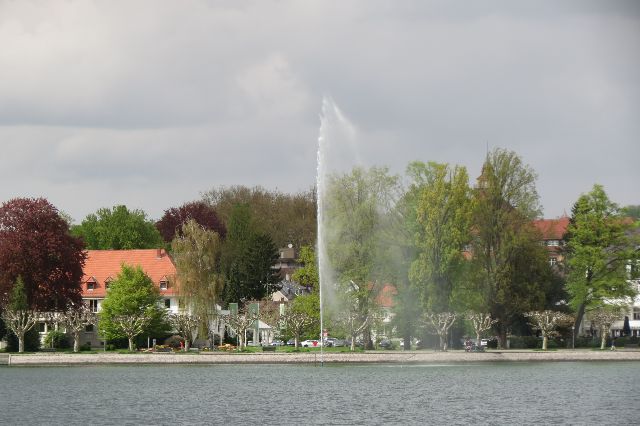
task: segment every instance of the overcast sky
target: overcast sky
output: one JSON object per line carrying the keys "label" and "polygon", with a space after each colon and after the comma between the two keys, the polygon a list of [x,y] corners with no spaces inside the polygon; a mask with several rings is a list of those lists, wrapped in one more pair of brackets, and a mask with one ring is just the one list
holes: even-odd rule
{"label": "overcast sky", "polygon": [[640,1],[458,2],[344,0],[326,1],[0,1],[0,201],[27,196],[43,196],[78,221],[99,208],[121,204],[144,210],[155,219],[166,209],[199,198],[201,193],[219,185],[260,185],[294,193],[314,185],[319,118],[323,95],[332,96],[358,134],[351,161],[366,165],[389,165],[394,172],[403,172],[409,160],[435,161],[466,165],[475,181],[488,146],[512,149],[539,173],[538,189],[546,218],[569,212],[573,202],[596,183],[603,184],[610,197],[621,205],[640,204]]}

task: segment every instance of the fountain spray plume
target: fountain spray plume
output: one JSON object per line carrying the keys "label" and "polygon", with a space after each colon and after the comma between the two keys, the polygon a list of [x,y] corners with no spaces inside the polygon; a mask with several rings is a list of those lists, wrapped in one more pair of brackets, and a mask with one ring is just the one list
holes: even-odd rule
{"label": "fountain spray plume", "polygon": [[[335,300],[334,286],[330,285],[333,281],[333,273],[328,259],[327,248],[327,224],[325,214],[327,185],[330,174],[336,171],[335,167],[351,167],[351,164],[340,164],[339,158],[346,159],[350,156],[341,156],[331,155],[336,149],[348,147],[352,152],[351,158],[357,158],[357,152],[355,148],[355,129],[342,113],[330,97],[323,97],[318,141],[317,162],[317,179],[316,183],[317,197],[317,253],[319,276],[320,314],[320,339],[324,344],[324,319],[325,307]],[[334,169],[329,169],[329,156]]]}

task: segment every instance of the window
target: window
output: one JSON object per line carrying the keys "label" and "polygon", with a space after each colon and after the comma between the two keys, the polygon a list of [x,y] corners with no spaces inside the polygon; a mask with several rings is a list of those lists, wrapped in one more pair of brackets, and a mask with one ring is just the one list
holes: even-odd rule
{"label": "window", "polygon": [[168,286],[168,282],[166,280],[162,280],[161,282],[160,280],[160,290],[167,290]]}
{"label": "window", "polygon": [[89,291],[93,291],[95,289],[96,283],[91,281],[89,282],[87,282],[87,290]]}
{"label": "window", "polygon": [[557,258],[555,257],[550,257],[549,261],[551,266],[553,266],[557,265]]}
{"label": "window", "polygon": [[166,299],[164,300],[165,308],[167,308],[167,309],[171,307],[171,304],[170,299]]}
{"label": "window", "polygon": [[94,330],[94,325],[92,324],[88,324],[85,328],[85,332],[93,332]]}
{"label": "window", "polygon": [[105,289],[108,290],[109,290],[112,280],[112,278],[110,277],[105,280]]}
{"label": "window", "polygon": [[39,324],[38,322],[38,332],[41,333],[45,333],[46,331],[46,324],[44,322],[40,322]]}
{"label": "window", "polygon": [[93,312],[97,312],[98,308],[98,300],[96,299],[91,299],[89,300],[88,301],[88,306],[90,311]]}
{"label": "window", "polygon": [[559,240],[548,240],[547,243],[548,246],[559,246],[560,244]]}

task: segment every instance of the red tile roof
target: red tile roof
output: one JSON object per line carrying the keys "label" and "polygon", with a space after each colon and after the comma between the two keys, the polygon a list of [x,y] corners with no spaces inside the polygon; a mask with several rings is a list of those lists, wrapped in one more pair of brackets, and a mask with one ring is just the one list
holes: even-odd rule
{"label": "red tile roof", "polygon": [[[162,249],[140,249],[138,250],[88,250],[85,265],[83,270],[84,274],[82,282],[82,296],[86,298],[104,298],[106,294],[105,281],[116,279],[121,269],[122,264],[133,266],[140,266],[158,288],[161,281],[168,281],[168,290],[159,290],[162,296],[171,296],[176,294],[175,282],[176,268],[170,256]],[[95,290],[88,290],[87,283],[95,280]]]}
{"label": "red tile roof", "polygon": [[376,299],[377,304],[382,307],[386,307],[390,308],[395,306],[395,297],[398,293],[397,288],[392,284],[385,284],[381,290]]}
{"label": "red tile roof", "polygon": [[555,219],[542,219],[534,221],[534,226],[540,231],[542,235],[544,240],[562,240],[565,233],[569,224],[569,218],[565,216]]}

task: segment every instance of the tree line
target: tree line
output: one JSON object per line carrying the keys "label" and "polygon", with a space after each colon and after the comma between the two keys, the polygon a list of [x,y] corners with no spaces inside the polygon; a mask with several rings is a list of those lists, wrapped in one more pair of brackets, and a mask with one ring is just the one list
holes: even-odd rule
{"label": "tree line", "polygon": [[555,312],[559,314],[543,317],[555,324],[566,313],[571,315],[574,333],[578,333],[584,313],[600,311],[615,302],[620,306],[631,301],[636,292],[631,280],[638,277],[638,220],[625,216],[638,210],[632,206],[622,210],[608,198],[602,186],[596,185],[575,202],[562,251],[565,262],[551,266],[542,235],[533,222],[541,216],[541,207],[535,185],[536,173],[515,153],[500,148],[487,154],[476,184],[471,186],[466,168],[447,164],[414,162],[408,166],[406,176],[392,175],[385,167],[355,168],[349,173],[330,176],[324,201],[327,234],[325,250],[333,273],[327,290],[341,295],[334,303],[337,316],[348,315],[352,335],[361,334],[369,345],[372,318],[379,316],[377,299],[384,283],[395,283],[398,292],[394,323],[405,340],[405,346],[425,327],[442,336],[461,313],[491,319],[491,327],[501,346],[506,347],[507,334],[523,334],[532,328],[544,334],[549,327],[540,325],[541,312]]}
{"label": "tree line", "polygon": [[[371,342],[371,329],[380,312],[377,299],[385,282],[396,286],[395,327],[404,338],[406,348],[421,325],[430,324],[432,329],[448,329],[446,314],[476,312],[489,321],[502,346],[508,333],[525,329],[534,317],[527,312],[563,311],[574,315],[574,333],[578,332],[583,313],[601,308],[610,300],[623,300],[636,294],[627,279],[637,275],[638,206],[620,209],[599,185],[579,197],[573,208],[561,265],[552,266],[533,221],[540,217],[541,207],[535,185],[536,173],[513,152],[497,149],[487,155],[475,185],[471,184],[465,167],[447,164],[412,162],[405,176],[391,174],[385,167],[355,168],[349,173],[329,176],[324,204],[327,235],[324,252],[332,271],[328,293],[340,294],[326,308],[343,334]],[[99,209],[75,225],[45,199],[13,199],[0,206],[0,295],[5,312],[15,285],[20,280],[29,310],[62,312],[80,303],[80,282],[86,249],[168,248],[176,263],[181,296],[203,324],[210,323],[212,305],[263,299],[279,280],[272,267],[278,258],[278,248],[290,243],[302,248],[300,260],[305,266],[293,277],[314,292],[298,302],[295,310],[318,317],[318,267],[315,253],[317,200],[314,190],[292,195],[260,188],[235,187],[212,189],[202,199],[167,209],[158,221],[150,220],[144,211],[118,206]]]}

